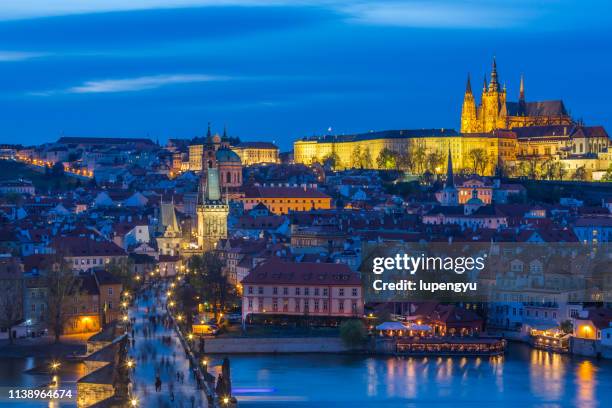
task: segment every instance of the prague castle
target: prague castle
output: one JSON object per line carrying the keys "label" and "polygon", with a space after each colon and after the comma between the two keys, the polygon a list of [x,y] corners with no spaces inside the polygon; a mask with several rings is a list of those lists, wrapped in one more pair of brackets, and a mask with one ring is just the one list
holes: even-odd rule
{"label": "prague castle", "polygon": [[492,68],[490,81],[487,85],[486,75],[483,84],[480,105],[476,106],[476,102],[473,94],[469,74],[461,114],[461,133],[473,133],[490,132],[497,129],[509,129],[521,127],[556,125],[572,125],[573,122],[561,100],[530,102],[525,101],[524,79],[521,75],[519,97],[517,102],[508,102],[505,84],[502,88],[499,83],[496,63],[494,58]]}
{"label": "prague castle", "polygon": [[[510,103],[507,99],[506,87],[500,85],[496,63],[494,59],[489,82],[485,77],[479,105],[474,96],[469,75],[461,109],[460,132],[450,129],[391,130],[348,135],[329,135],[299,139],[294,144],[294,162],[306,164],[322,163],[333,157],[334,168],[401,168],[398,162],[401,157],[409,156],[410,165],[403,168],[417,175],[425,170],[442,175],[449,151],[455,172],[465,170],[491,176],[498,169],[503,168],[516,175],[525,175],[537,165],[540,173],[548,172],[548,178],[569,178],[579,173],[581,178],[598,179],[612,164],[610,137],[602,126],[586,126],[572,119],[561,100],[527,102],[525,98],[525,84],[521,76],[518,101]],[[396,156],[391,160],[385,160],[390,156]]]}

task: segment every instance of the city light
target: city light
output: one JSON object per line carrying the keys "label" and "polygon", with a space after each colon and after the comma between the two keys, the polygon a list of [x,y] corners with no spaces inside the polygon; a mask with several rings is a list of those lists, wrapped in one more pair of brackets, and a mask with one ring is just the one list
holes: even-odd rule
{"label": "city light", "polygon": [[130,401],[131,406],[134,407],[138,406],[138,399],[136,398],[132,398]]}
{"label": "city light", "polygon": [[194,337],[192,333],[189,333],[188,335],[188,339],[191,340],[193,340]]}
{"label": "city light", "polygon": [[56,371],[61,365],[60,362],[56,361],[53,361],[50,366],[52,371]]}
{"label": "city light", "polygon": [[202,360],[202,365],[205,367],[207,367],[208,361],[205,359]]}
{"label": "city light", "polygon": [[126,322],[130,319],[129,318],[127,315],[124,315],[122,318],[123,321]]}
{"label": "city light", "polygon": [[134,361],[132,359],[128,359],[126,362],[126,364],[128,368],[132,368],[134,365]]}

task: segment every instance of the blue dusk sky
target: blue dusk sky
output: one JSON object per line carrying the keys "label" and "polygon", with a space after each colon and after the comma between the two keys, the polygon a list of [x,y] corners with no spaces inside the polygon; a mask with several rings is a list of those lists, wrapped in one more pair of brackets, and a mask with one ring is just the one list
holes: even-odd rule
{"label": "blue dusk sky", "polygon": [[399,128],[459,128],[460,109],[468,71],[476,94],[478,99],[484,74],[489,74],[492,57],[496,55],[501,82],[506,82],[510,101],[517,99],[520,74],[525,76],[527,100],[563,99],[572,116],[589,124],[600,124],[612,129],[612,3],[605,1],[533,0],[352,1],[334,0],[1,0],[0,5],[0,143],[36,144],[56,140],[60,135],[83,136],[147,137],[165,142],[169,137],[188,138],[204,134],[208,120],[219,133],[226,123],[230,134],[245,140],[269,140],[288,150],[296,138],[325,133],[330,126],[337,134]]}

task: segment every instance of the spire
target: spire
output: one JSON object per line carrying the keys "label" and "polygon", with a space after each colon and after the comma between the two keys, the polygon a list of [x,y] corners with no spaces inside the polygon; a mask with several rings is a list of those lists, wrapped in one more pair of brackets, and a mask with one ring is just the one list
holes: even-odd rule
{"label": "spire", "polygon": [[219,181],[219,177],[218,168],[212,167],[207,170],[207,180],[205,193],[204,202],[216,201],[220,200],[221,197],[219,185],[220,185]]}
{"label": "spire", "polygon": [[454,179],[452,165],[452,158],[450,146],[449,145],[448,153],[447,174],[445,185],[446,188],[454,188]]}
{"label": "spire", "polygon": [[223,135],[223,139],[227,139],[227,126],[228,125],[224,124]]}
{"label": "spire", "polygon": [[523,101],[525,100],[524,87],[524,78],[523,74],[521,74],[520,81],[519,100],[519,101]]}
{"label": "spire", "polygon": [[483,88],[483,92],[486,92],[488,87],[487,82],[487,78],[485,73],[484,77]]}
{"label": "spire", "polygon": [[494,56],[493,58],[492,68],[491,75],[491,80],[489,86],[489,90],[492,91],[497,91],[499,88],[497,73],[496,60]]}
{"label": "spire", "polygon": [[211,122],[208,122],[207,135],[207,139],[210,139],[212,137],[211,128]]}
{"label": "spire", "polygon": [[466,94],[472,94],[471,83],[470,78],[470,74],[468,73],[467,77],[466,90]]}

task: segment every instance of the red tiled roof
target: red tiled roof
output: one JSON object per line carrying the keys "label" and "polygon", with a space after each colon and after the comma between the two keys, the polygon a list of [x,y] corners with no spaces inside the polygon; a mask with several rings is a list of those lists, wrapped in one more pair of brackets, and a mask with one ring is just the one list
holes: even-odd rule
{"label": "red tiled roof", "polygon": [[309,262],[299,263],[281,261],[276,259],[272,259],[259,265],[243,279],[242,284],[277,284],[300,285],[348,285],[353,286],[361,284],[361,280],[358,274],[354,272],[345,264],[327,263],[313,263]]}
{"label": "red tiled roof", "polygon": [[106,241],[96,241],[92,239],[80,237],[57,237],[51,245],[66,256],[118,256],[125,255],[125,251],[121,248],[112,242]]}
{"label": "red tiled roof", "polygon": [[270,187],[257,186],[245,188],[245,197],[250,198],[329,198],[331,197],[317,189],[297,187]]}

